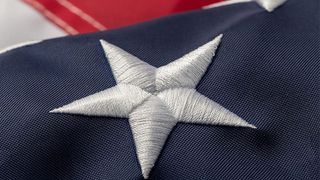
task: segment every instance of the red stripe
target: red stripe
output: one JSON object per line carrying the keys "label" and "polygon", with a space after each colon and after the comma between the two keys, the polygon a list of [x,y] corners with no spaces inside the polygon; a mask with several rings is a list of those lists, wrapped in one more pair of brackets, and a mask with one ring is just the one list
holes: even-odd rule
{"label": "red stripe", "polygon": [[224,1],[222,0],[119,0],[108,1],[104,0],[92,0],[88,1],[80,0],[68,0],[84,11],[109,28],[116,28],[142,22],[156,18],[166,15],[169,15],[174,13],[183,12],[188,10],[199,9],[206,5],[214,3]]}
{"label": "red stripe", "polygon": [[[86,1],[82,0],[23,0],[30,4],[43,14],[49,19],[69,33],[73,34],[98,31],[99,30],[104,30],[106,26],[108,29],[112,28],[116,28],[133,24],[149,20],[174,13],[181,12],[194,9],[198,9],[202,7],[223,0],[168,0],[170,1],[162,0],[125,0],[117,1],[95,0]],[[41,7],[38,7],[40,3]],[[62,20],[65,23],[61,23]]]}
{"label": "red stripe", "polygon": [[[47,18],[60,27],[65,31],[70,34],[75,34],[87,32],[95,32],[100,30],[95,27],[77,15],[73,13],[68,9],[63,6],[56,1],[52,0],[53,1],[43,0],[22,0],[24,1],[31,5],[41,13],[45,15]],[[46,12],[52,13],[53,14],[58,18],[62,20],[69,26],[76,30],[76,32],[68,30],[68,27],[60,24],[51,17]],[[40,7],[36,4],[40,4],[41,6]]]}

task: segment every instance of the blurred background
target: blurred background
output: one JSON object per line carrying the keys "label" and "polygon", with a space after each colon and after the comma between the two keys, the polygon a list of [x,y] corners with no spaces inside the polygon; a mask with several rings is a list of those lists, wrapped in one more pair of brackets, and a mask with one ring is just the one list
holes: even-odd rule
{"label": "blurred background", "polygon": [[40,40],[56,37],[92,32],[100,31],[122,27],[138,23],[173,14],[178,13],[215,6],[227,2],[222,0],[0,0],[0,49],[23,42],[29,41]]}

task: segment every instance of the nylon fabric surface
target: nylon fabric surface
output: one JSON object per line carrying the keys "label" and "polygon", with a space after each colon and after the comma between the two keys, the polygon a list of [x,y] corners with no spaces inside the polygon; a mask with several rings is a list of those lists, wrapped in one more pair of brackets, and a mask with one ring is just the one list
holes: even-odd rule
{"label": "nylon fabric surface", "polygon": [[143,179],[137,159],[131,130],[127,119],[76,116],[64,114],[53,114],[47,113],[52,109],[111,87],[116,85],[109,65],[105,59],[104,53],[99,43],[99,39],[104,39],[122,48],[153,66],[158,67],[169,63],[222,33],[224,36],[212,64],[196,88],[198,92],[215,101],[257,127],[253,129],[178,123],[171,133],[148,179],[308,179],[312,180],[320,177],[320,121],[320,95],[319,4],[319,0],[289,0],[284,5],[270,13],[253,2],[238,4],[173,16],[126,28],[117,30],[51,40],[0,54],[0,179]]}

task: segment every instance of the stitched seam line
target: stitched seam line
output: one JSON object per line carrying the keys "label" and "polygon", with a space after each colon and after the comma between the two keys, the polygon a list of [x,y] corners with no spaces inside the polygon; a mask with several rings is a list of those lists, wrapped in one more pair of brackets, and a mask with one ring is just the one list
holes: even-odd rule
{"label": "stitched seam line", "polygon": [[91,16],[86,13],[80,9],[70,2],[66,0],[57,0],[58,3],[67,9],[71,12],[80,17],[80,18],[84,20],[97,29],[103,31],[101,30],[106,30],[107,28]]}

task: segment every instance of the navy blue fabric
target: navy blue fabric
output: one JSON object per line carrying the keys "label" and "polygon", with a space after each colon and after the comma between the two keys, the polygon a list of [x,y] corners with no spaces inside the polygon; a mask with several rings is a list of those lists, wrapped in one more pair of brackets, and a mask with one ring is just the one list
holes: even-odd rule
{"label": "navy blue fabric", "polygon": [[45,41],[35,45],[10,51],[0,55],[0,179],[143,179],[135,152],[134,142],[127,119],[82,116],[47,113],[53,109],[115,85],[115,81],[98,40],[104,39],[119,46],[156,67],[166,64],[205,43],[223,32],[224,37],[212,64],[197,88],[198,91],[217,102],[257,127],[253,129],[187,124],[178,124],[171,133],[161,154],[150,175],[150,179],[260,179],[319,179],[320,175],[320,15],[319,0],[290,0],[272,13],[268,13],[254,2],[237,4],[218,8],[178,15],[118,30]]}

